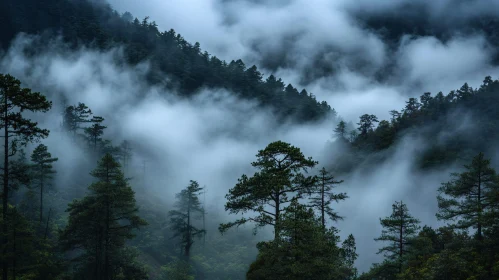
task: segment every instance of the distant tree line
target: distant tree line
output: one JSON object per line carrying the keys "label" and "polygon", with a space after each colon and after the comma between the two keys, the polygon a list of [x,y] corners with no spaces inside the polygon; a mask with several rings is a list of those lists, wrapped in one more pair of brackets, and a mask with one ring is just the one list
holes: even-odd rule
{"label": "distant tree line", "polygon": [[[0,3],[0,44],[5,49],[20,32],[43,35],[41,41],[48,41],[58,34],[62,34],[63,40],[73,48],[84,46],[104,50],[123,45],[127,62],[133,65],[146,61],[152,64],[147,76],[149,82],[167,89],[178,90],[182,95],[187,97],[192,95],[202,88],[210,88],[227,89],[243,98],[257,101],[262,106],[271,108],[279,119],[293,118],[295,121],[306,122],[319,120],[336,112],[324,101],[318,102],[314,95],[304,89],[300,91],[290,84],[285,84],[280,78],[270,75],[265,79],[256,66],[247,66],[240,60],[224,61],[201,50],[199,43],[191,44],[173,30],[159,31],[156,23],[147,17],[142,20],[135,18],[129,13],[119,14],[103,1],[77,0],[49,0],[41,2],[34,0],[5,0]],[[165,82],[165,76],[173,78],[171,82]],[[32,47],[34,53],[42,43]]]}

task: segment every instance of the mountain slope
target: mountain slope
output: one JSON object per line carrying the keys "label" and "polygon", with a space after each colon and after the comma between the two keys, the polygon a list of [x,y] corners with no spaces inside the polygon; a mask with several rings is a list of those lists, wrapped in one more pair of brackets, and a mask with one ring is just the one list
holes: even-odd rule
{"label": "mountain slope", "polygon": [[87,46],[104,50],[118,46],[124,46],[127,62],[133,65],[148,60],[152,65],[147,77],[150,83],[166,88],[178,90],[182,96],[188,97],[203,87],[214,88],[224,88],[244,98],[256,100],[263,106],[269,106],[281,120],[292,116],[295,120],[304,122],[318,120],[335,111],[325,102],[319,102],[305,90],[299,91],[291,85],[285,85],[282,80],[271,75],[265,81],[256,66],[248,67],[240,60],[225,62],[201,50],[199,43],[191,44],[173,30],[161,32],[155,23],[145,19],[140,21],[127,12],[121,16],[104,1],[76,0],[4,0],[0,5],[0,45],[5,49],[18,33],[39,34],[48,40],[59,34],[73,48]]}
{"label": "mountain slope", "polygon": [[413,140],[411,145],[419,145],[421,152],[416,160],[421,168],[439,167],[458,161],[467,161],[473,156],[480,152],[494,155],[497,151],[495,144],[499,137],[499,111],[497,107],[499,100],[499,80],[494,80],[490,77],[486,77],[480,87],[475,89],[465,84],[458,90],[452,91],[445,95],[441,92],[433,95],[429,92],[425,93],[419,98],[411,98],[406,102],[406,106],[399,111],[395,110],[391,111],[392,120],[373,121],[369,129],[362,131],[360,125],[365,125],[366,121],[360,120],[353,136],[347,135],[334,143],[332,149],[336,151],[347,151],[342,157],[342,162],[338,164],[343,171],[347,171],[365,162],[377,162],[391,155],[390,151],[406,137]]}

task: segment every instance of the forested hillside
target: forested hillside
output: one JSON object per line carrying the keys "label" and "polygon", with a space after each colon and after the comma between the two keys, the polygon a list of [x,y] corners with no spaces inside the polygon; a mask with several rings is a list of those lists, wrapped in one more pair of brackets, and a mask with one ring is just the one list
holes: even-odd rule
{"label": "forested hillside", "polygon": [[[499,127],[499,116],[496,109],[498,103],[499,81],[487,76],[480,87],[475,89],[471,87],[466,83],[459,89],[445,94],[439,92],[433,96],[429,91],[417,98],[410,98],[403,109],[390,111],[391,120],[380,120],[374,115],[367,114],[360,116],[356,128],[349,127],[345,121],[340,121],[334,130],[337,141],[332,144],[332,149],[343,149],[348,160],[337,164],[337,168],[348,172],[357,165],[371,160],[379,161],[389,156],[390,149],[404,137],[412,137],[420,139],[425,145],[417,159],[421,168],[440,167],[457,161],[462,162],[480,151],[495,153],[497,148],[489,143],[497,142]],[[373,159],[372,155],[377,155]]]}
{"label": "forested hillside", "polygon": [[[318,101],[313,94],[296,88],[271,74],[265,79],[256,66],[247,67],[239,58],[226,63],[202,50],[199,43],[189,43],[174,30],[162,31],[151,18],[137,19],[130,13],[119,14],[103,0],[4,0],[0,2],[0,100],[1,169],[0,264],[1,280],[56,279],[138,280],[152,279],[213,280],[230,279],[405,280],[426,279],[499,280],[499,183],[497,149],[499,125],[499,81],[488,75],[476,89],[466,83],[457,90],[409,97],[404,107],[390,110],[391,120],[382,120],[368,111],[356,120],[343,119],[324,101]],[[497,18],[469,19],[453,27],[439,27],[410,12],[424,9],[416,4],[405,7],[407,14],[382,17],[353,9],[359,24],[376,32],[393,52],[406,36],[433,36],[444,41],[455,33],[470,34],[479,30],[492,46],[498,44]],[[380,71],[372,80],[387,81],[389,72]],[[377,253],[369,250],[367,244],[376,244]]]}
{"label": "forested hillside", "polygon": [[103,50],[119,46],[125,48],[127,62],[133,65],[147,60],[152,64],[147,77],[151,83],[158,84],[166,89],[176,89],[184,96],[190,96],[202,87],[225,88],[244,98],[255,99],[263,106],[268,106],[275,111],[278,117],[285,119],[290,117],[303,122],[318,120],[334,112],[327,103],[317,101],[312,93],[297,89],[279,78],[271,75],[264,79],[256,66],[247,66],[239,59],[226,62],[201,50],[200,43],[190,43],[173,30],[159,31],[155,22],[147,18],[140,20],[127,13],[120,15],[103,1],[77,0],[53,0],[47,1],[23,0],[7,0],[0,2],[0,43],[5,49],[19,32],[44,35],[48,39],[60,35],[73,47],[89,46]]}

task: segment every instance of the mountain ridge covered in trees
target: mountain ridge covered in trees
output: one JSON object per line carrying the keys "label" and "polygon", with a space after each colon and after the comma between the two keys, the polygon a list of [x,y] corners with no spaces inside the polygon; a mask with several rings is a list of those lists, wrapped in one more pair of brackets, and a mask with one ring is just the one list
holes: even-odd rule
{"label": "mountain ridge covered in trees", "polygon": [[[52,0],[43,2],[30,0],[7,0],[0,3],[0,17],[3,21],[0,30],[0,43],[5,49],[19,33],[38,34],[48,40],[55,35],[61,35],[64,41],[73,48],[84,46],[104,50],[119,46],[124,48],[126,63],[134,65],[147,60],[151,65],[147,78],[149,82],[167,89],[175,89],[183,96],[189,97],[202,88],[225,88],[240,97],[257,101],[263,106],[269,106],[280,119],[292,118],[296,121],[305,122],[316,121],[336,112],[325,101],[319,102],[312,93],[308,93],[305,89],[300,91],[290,84],[286,85],[280,78],[270,75],[264,80],[262,74],[256,66],[247,67],[242,60],[224,61],[201,50],[199,43],[191,44],[173,30],[160,31],[156,23],[147,18],[140,20],[127,13],[120,15],[104,1],[74,0]],[[38,46],[44,46],[42,43],[32,48],[35,53]],[[167,81],[164,77],[171,77]]]}
{"label": "mountain ridge covered in trees", "polygon": [[356,165],[373,160],[377,162],[382,161],[390,155],[390,151],[405,137],[410,137],[421,139],[424,144],[422,151],[416,158],[419,167],[425,169],[456,163],[464,163],[479,152],[495,153],[495,147],[487,144],[498,139],[499,117],[495,111],[499,89],[499,81],[487,76],[479,88],[472,88],[466,83],[459,89],[450,91],[447,95],[440,92],[434,95],[430,92],[426,92],[419,97],[410,97],[403,109],[390,111],[391,120],[378,120],[377,116],[366,114],[360,116],[356,127],[340,120],[333,131],[334,136],[338,141],[332,143],[330,149],[340,149],[344,151],[342,157],[349,157],[343,164],[337,164],[336,168],[347,172]]}

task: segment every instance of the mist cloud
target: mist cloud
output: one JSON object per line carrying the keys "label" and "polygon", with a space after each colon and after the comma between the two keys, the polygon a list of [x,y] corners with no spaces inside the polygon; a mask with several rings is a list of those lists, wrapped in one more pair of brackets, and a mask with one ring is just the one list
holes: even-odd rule
{"label": "mist cloud", "polygon": [[[108,127],[104,137],[116,141],[125,139],[130,141],[134,150],[132,169],[137,178],[132,183],[142,185],[141,176],[143,160],[147,160],[146,184],[136,191],[145,191],[164,202],[164,213],[168,210],[175,196],[192,178],[208,188],[207,198],[208,206],[215,202],[221,215],[229,220],[234,219],[223,212],[224,197],[230,187],[234,186],[241,174],[251,174],[255,171],[250,165],[259,149],[263,149],[270,141],[283,140],[301,148],[304,154],[320,161],[319,167],[330,164],[331,156],[325,152],[325,144],[331,137],[334,124],[326,122],[310,125],[277,124],[271,112],[262,109],[252,102],[238,99],[224,90],[200,90],[192,100],[178,99],[174,92],[163,92],[144,83],[148,67],[147,63],[133,67],[122,66],[123,57],[120,49],[102,52],[88,50],[70,51],[64,48],[59,41],[55,41],[43,51],[29,58],[23,50],[27,47],[36,43],[36,37],[20,36],[0,62],[0,72],[10,73],[20,79],[24,85],[46,94],[54,103],[53,110],[39,119],[41,126],[51,129],[52,133],[44,142],[55,157],[60,159],[56,166],[58,170],[58,188],[86,188],[82,180],[74,181],[75,176],[82,178],[89,175],[81,174],[83,166],[94,167],[95,163],[90,161],[85,152],[73,143],[61,130],[63,99],[69,104],[84,102],[98,115],[103,116]],[[338,223],[343,238],[352,232],[357,239],[360,257],[358,263],[360,269],[365,271],[376,258],[375,253],[379,245],[372,240],[381,233],[378,218],[390,215],[392,201],[405,200],[413,214],[427,224],[435,225],[434,214],[436,210],[435,190],[448,174],[447,170],[422,174],[415,171],[413,159],[420,149],[424,147],[417,139],[407,138],[395,148],[394,156],[374,169],[360,166],[355,172],[344,178],[345,182],[339,190],[348,192],[350,198],[338,205],[337,210],[347,218]],[[344,108],[367,107],[380,92],[367,90],[367,83],[357,91],[336,97],[339,104],[346,104]]]}
{"label": "mist cloud", "polygon": [[[403,108],[405,100],[409,97],[416,97],[427,91],[446,93],[461,86],[465,81],[474,87],[479,86],[484,77],[498,72],[491,62],[494,51],[481,33],[477,32],[472,36],[461,34],[457,23],[490,15],[499,10],[499,5],[493,1],[459,1],[453,0],[437,1],[377,1],[375,6],[372,1],[314,1],[313,5],[304,0],[262,1],[239,0],[233,1],[216,0],[204,1],[164,1],[154,0],[144,1],[139,5],[133,0],[109,0],[112,6],[122,12],[129,11],[140,18],[147,16],[156,21],[161,29],[173,28],[191,42],[199,41],[204,50],[223,59],[229,60],[242,58],[248,66],[256,64],[265,75],[276,74],[286,82],[314,93],[321,100],[325,100],[346,119],[356,122],[363,113],[375,114],[382,118],[388,118],[388,110]],[[433,37],[411,37],[409,33],[396,43],[395,49],[376,31],[367,28],[361,19],[376,16],[393,16],[401,20],[412,18],[432,28],[449,30],[446,41]],[[368,103],[364,100],[377,100],[375,105],[355,107],[351,104]],[[341,102],[346,94],[353,102]],[[456,28],[450,28],[446,21],[450,22]]]}
{"label": "mist cloud", "polygon": [[[475,88],[486,75],[494,75],[498,70],[490,63],[491,47],[483,35],[466,36],[454,35],[445,42],[435,37],[404,37],[392,51],[381,35],[364,27],[355,17],[356,13],[383,13],[399,9],[411,1],[382,1],[373,9],[371,1],[361,1],[352,6],[351,1],[316,1],[313,6],[304,0],[274,1],[151,1],[110,0],[119,11],[129,11],[141,18],[148,15],[163,29],[173,28],[191,42],[199,41],[208,52],[227,60],[243,58],[247,66],[255,64],[267,75],[273,73],[296,86],[304,87],[332,105],[346,121],[356,122],[362,113],[376,114],[380,119],[387,119],[389,110],[402,108],[408,96],[419,96],[425,91],[450,91],[467,81]],[[132,67],[122,66],[123,56],[119,48],[106,52],[87,50],[69,51],[57,41],[36,56],[28,57],[22,50],[35,42],[37,38],[20,36],[0,61],[0,72],[8,72],[20,79],[24,84],[49,96],[54,102],[54,109],[39,122],[53,132],[45,142],[54,155],[60,158],[58,163],[60,186],[78,184],[72,179],[82,165],[94,165],[87,158],[84,151],[78,148],[59,130],[64,98],[69,105],[84,101],[97,115],[105,117],[107,127],[105,138],[132,141],[134,150],[133,168],[140,177],[143,160],[147,160],[146,190],[165,201],[165,213],[176,194],[192,179],[208,187],[207,200],[216,202],[222,212],[223,197],[243,173],[250,174],[254,171],[250,165],[258,151],[272,141],[283,140],[301,148],[305,155],[320,161],[320,166],[328,164],[333,157],[324,153],[326,140],[330,140],[334,124],[326,122],[299,126],[275,123],[274,115],[251,102],[238,99],[224,90],[200,90],[192,100],[177,99],[174,92],[166,92],[145,84],[148,62]],[[343,237],[353,232],[360,256],[357,264],[362,271],[379,258],[375,254],[380,245],[372,240],[381,233],[379,218],[390,215],[392,202],[402,200],[407,203],[410,211],[425,224],[436,226],[436,190],[454,168],[423,173],[416,170],[414,160],[424,145],[418,138],[406,137],[396,147],[387,161],[373,168],[361,167],[344,178],[345,182],[340,189],[351,197],[338,205],[337,211],[347,219],[337,224]],[[429,1],[417,1],[419,7],[435,17],[448,11],[450,0],[431,5]],[[472,17],[498,9],[498,4],[476,1],[472,14],[466,14],[466,8],[457,8],[458,14]],[[376,76],[387,70],[390,78],[380,80]],[[448,138],[454,131],[448,131],[441,134]]]}

